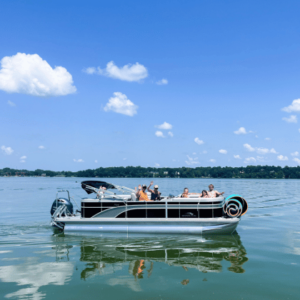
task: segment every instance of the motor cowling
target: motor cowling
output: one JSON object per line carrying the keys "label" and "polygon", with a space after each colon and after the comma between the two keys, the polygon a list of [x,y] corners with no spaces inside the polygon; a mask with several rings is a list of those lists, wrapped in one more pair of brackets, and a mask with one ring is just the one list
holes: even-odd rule
{"label": "motor cowling", "polygon": [[56,200],[54,200],[53,204],[52,204],[50,212],[51,216],[52,216],[57,208],[58,207],[62,205],[64,205],[66,206],[69,213],[73,214],[73,205],[69,199],[63,198],[59,198]]}

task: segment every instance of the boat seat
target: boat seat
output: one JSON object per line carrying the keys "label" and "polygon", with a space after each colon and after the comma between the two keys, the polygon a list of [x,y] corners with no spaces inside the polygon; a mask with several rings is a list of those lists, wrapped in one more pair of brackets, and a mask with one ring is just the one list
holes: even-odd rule
{"label": "boat seat", "polygon": [[131,193],[131,201],[138,201],[138,200],[135,193],[133,193],[135,192]]}
{"label": "boat seat", "polygon": [[200,194],[195,194],[193,195],[188,195],[188,198],[199,198]]}

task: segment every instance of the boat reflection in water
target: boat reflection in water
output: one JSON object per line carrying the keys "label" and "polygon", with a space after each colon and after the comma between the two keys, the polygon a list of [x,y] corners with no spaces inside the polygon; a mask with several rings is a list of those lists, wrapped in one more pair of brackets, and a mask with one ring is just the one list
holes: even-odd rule
{"label": "boat reflection in water", "polygon": [[[155,266],[159,263],[164,263],[173,267],[180,267],[186,270],[195,269],[201,272],[223,272],[223,261],[228,261],[231,265],[227,268],[229,272],[240,273],[245,273],[244,265],[248,260],[246,250],[243,246],[238,234],[227,236],[216,236],[194,239],[196,237],[176,239],[174,237],[146,238],[140,239],[137,237],[129,239],[115,239],[103,237],[101,240],[97,239],[83,238],[81,242],[81,250],[80,261],[86,262],[86,266],[81,273],[81,278],[85,280],[90,277],[98,275],[107,275],[123,269],[128,268],[129,273],[136,279],[146,278],[152,276],[156,273]],[[186,285],[188,281],[181,283]]]}

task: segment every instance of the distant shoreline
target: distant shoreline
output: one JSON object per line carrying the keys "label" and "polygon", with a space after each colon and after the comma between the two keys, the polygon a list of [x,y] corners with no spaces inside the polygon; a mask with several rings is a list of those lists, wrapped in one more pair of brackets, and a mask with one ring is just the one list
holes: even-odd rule
{"label": "distant shoreline", "polygon": [[262,166],[232,167],[204,167],[188,168],[184,167],[178,168],[169,168],[135,167],[130,166],[126,167],[112,167],[82,170],[77,172],[65,171],[59,171],[43,170],[39,169],[32,171],[24,169],[16,169],[6,168],[0,169],[0,177],[62,177],[85,178],[166,178],[186,178],[209,179],[220,179],[224,178],[231,179],[300,179],[300,166],[296,167]]}
{"label": "distant shoreline", "polygon": [[[95,180],[108,179],[106,178],[113,179],[146,179],[153,180],[153,177],[77,177],[73,176],[69,177],[51,176],[0,176],[0,178],[79,178],[83,179],[90,178],[94,178]],[[165,177],[155,177],[155,179],[175,179],[173,180],[182,179],[213,179],[211,180],[220,179],[244,179],[246,180],[251,179],[255,180],[259,179],[264,180],[300,180],[300,178],[248,178],[244,177],[242,178],[234,177],[230,178],[218,177],[181,177],[177,178]]]}

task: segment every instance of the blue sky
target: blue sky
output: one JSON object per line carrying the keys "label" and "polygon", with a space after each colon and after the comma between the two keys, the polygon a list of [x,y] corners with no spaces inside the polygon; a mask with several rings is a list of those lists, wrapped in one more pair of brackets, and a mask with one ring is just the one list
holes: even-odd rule
{"label": "blue sky", "polygon": [[300,165],[300,99],[300,38],[299,1],[65,1],[27,1],[3,1],[1,6],[0,57],[0,168],[6,167],[31,169],[74,170],[100,167],[133,165],[171,167],[267,165],[294,166]]}

